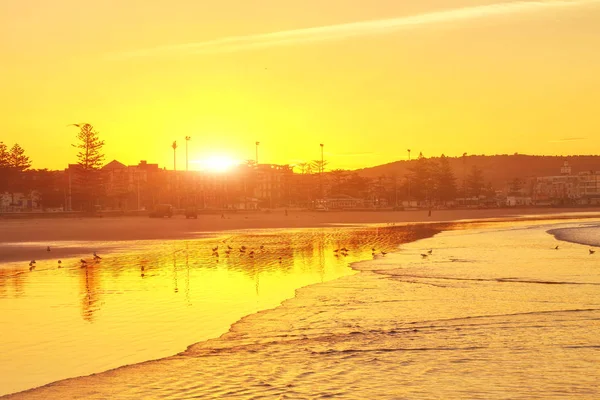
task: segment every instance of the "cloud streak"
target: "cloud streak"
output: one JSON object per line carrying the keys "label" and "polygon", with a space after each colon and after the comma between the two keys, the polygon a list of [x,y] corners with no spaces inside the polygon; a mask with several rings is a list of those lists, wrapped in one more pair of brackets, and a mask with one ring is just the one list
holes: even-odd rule
{"label": "cloud streak", "polygon": [[226,53],[245,51],[274,47],[297,45],[319,42],[349,39],[355,37],[390,34],[403,29],[439,23],[458,22],[494,16],[530,12],[554,8],[563,8],[599,4],[600,0],[540,0],[538,1],[516,1],[439,11],[403,17],[356,22],[259,34],[227,37],[213,40],[191,43],[164,46],[117,54],[115,58],[124,58],[147,57]]}
{"label": "cloud streak", "polygon": [[569,138],[565,138],[549,141],[549,143],[560,143],[571,142],[576,141],[587,140],[587,138],[581,137],[573,137]]}

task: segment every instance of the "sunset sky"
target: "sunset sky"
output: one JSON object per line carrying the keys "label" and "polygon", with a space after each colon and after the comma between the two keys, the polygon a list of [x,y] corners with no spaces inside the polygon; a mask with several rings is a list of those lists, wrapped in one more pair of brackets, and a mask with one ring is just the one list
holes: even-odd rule
{"label": "sunset sky", "polygon": [[75,159],[74,142],[77,130],[67,124],[91,122],[106,142],[107,162],[114,159],[130,165],[143,159],[173,168],[171,142],[179,141],[178,168],[185,167],[185,135],[190,137],[190,164],[208,157],[224,156],[242,160],[254,158],[254,143],[260,140],[259,162],[292,163],[320,158],[319,143],[325,143],[325,157],[333,168],[359,168],[407,158],[407,147],[426,156],[505,153],[548,154],[600,154],[600,0],[563,1],[391,0],[126,0],[1,0],[0,5],[0,83],[1,97],[0,140],[9,146],[18,141],[33,160],[35,168],[63,168]]}

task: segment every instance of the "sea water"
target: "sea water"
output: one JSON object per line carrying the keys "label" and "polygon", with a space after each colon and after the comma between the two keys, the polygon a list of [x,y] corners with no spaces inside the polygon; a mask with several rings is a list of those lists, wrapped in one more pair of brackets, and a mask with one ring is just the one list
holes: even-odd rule
{"label": "sea water", "polygon": [[442,399],[600,398],[600,260],[589,252],[589,246],[556,240],[548,231],[584,227],[592,236],[600,233],[598,222],[552,224],[547,221],[542,223],[499,223],[447,231],[433,237],[401,245],[395,253],[376,256],[375,260],[353,265],[360,272],[302,288],[281,306],[245,317],[219,338],[198,343],[177,356],[111,371],[94,376],[64,381],[22,395],[26,398],[192,398],[405,398]]}

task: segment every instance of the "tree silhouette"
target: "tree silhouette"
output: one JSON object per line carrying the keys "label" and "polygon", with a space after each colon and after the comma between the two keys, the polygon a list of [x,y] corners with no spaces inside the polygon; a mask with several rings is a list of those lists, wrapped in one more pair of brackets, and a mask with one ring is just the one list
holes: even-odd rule
{"label": "tree silhouette", "polygon": [[432,165],[431,161],[425,158],[421,152],[418,158],[414,162],[414,163],[409,169],[409,173],[407,177],[410,183],[411,189],[411,197],[412,197],[418,200],[425,200],[431,194],[432,180]]}
{"label": "tree silhouette", "polygon": [[484,180],[483,173],[481,169],[474,165],[472,168],[470,173],[467,177],[467,187],[469,195],[473,197],[477,197],[481,195],[483,191],[484,187]]}
{"label": "tree silhouette", "polygon": [[100,140],[96,131],[94,131],[92,124],[72,124],[75,126],[81,128],[77,136],[78,143],[72,145],[80,150],[77,155],[79,167],[84,171],[88,171],[99,170],[102,166],[104,158],[104,154],[102,152],[102,148],[104,145],[104,141]]}
{"label": "tree silhouette", "polygon": [[436,194],[436,198],[445,203],[455,198],[456,196],[456,180],[448,159],[443,154],[439,159],[434,171],[433,176],[435,184]]}
{"label": "tree silhouette", "polygon": [[98,134],[91,124],[86,123],[84,124],[72,124],[80,129],[77,138],[77,143],[72,146],[80,150],[77,155],[78,163],[78,171],[77,175],[78,185],[80,190],[79,195],[90,211],[93,209],[93,204],[101,194],[102,186],[102,181],[100,173],[104,158],[102,148],[104,145],[104,141],[99,139]]}
{"label": "tree silhouette", "polygon": [[8,159],[9,153],[6,145],[2,142],[0,142],[0,168],[7,168],[8,166]]}
{"label": "tree silhouette", "polygon": [[8,166],[18,172],[23,172],[31,167],[31,163],[29,157],[25,155],[25,151],[19,144],[15,144],[11,149],[8,155]]}
{"label": "tree silhouette", "polygon": [[9,164],[8,159],[9,153],[6,145],[2,142],[0,142],[0,192],[6,191],[8,189],[9,173]]}

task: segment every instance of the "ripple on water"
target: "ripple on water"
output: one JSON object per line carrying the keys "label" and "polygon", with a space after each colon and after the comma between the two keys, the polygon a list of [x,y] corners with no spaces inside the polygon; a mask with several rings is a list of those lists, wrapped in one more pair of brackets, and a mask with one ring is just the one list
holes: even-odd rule
{"label": "ripple on water", "polygon": [[[3,340],[0,344],[0,394],[20,390],[66,378],[98,372],[123,365],[168,356],[184,350],[192,343],[218,336],[227,331],[230,325],[242,317],[260,310],[276,307],[284,299],[293,297],[295,289],[356,273],[348,267],[349,263],[371,257],[371,247],[391,252],[400,243],[432,234],[432,229],[409,228],[306,229],[293,231],[270,231],[259,235],[242,233],[203,240],[136,242],[114,253],[104,254],[101,261],[82,268],[77,258],[63,260],[63,268],[57,268],[55,260],[39,260],[35,271],[29,272],[27,267],[19,264],[3,265],[0,271],[0,323],[3,327]],[[350,248],[348,256],[335,256],[333,250],[340,247]],[[211,249],[219,245],[219,257],[214,256]],[[245,253],[238,252],[242,244],[249,248]],[[228,245],[234,248],[229,255],[225,254]]]}

